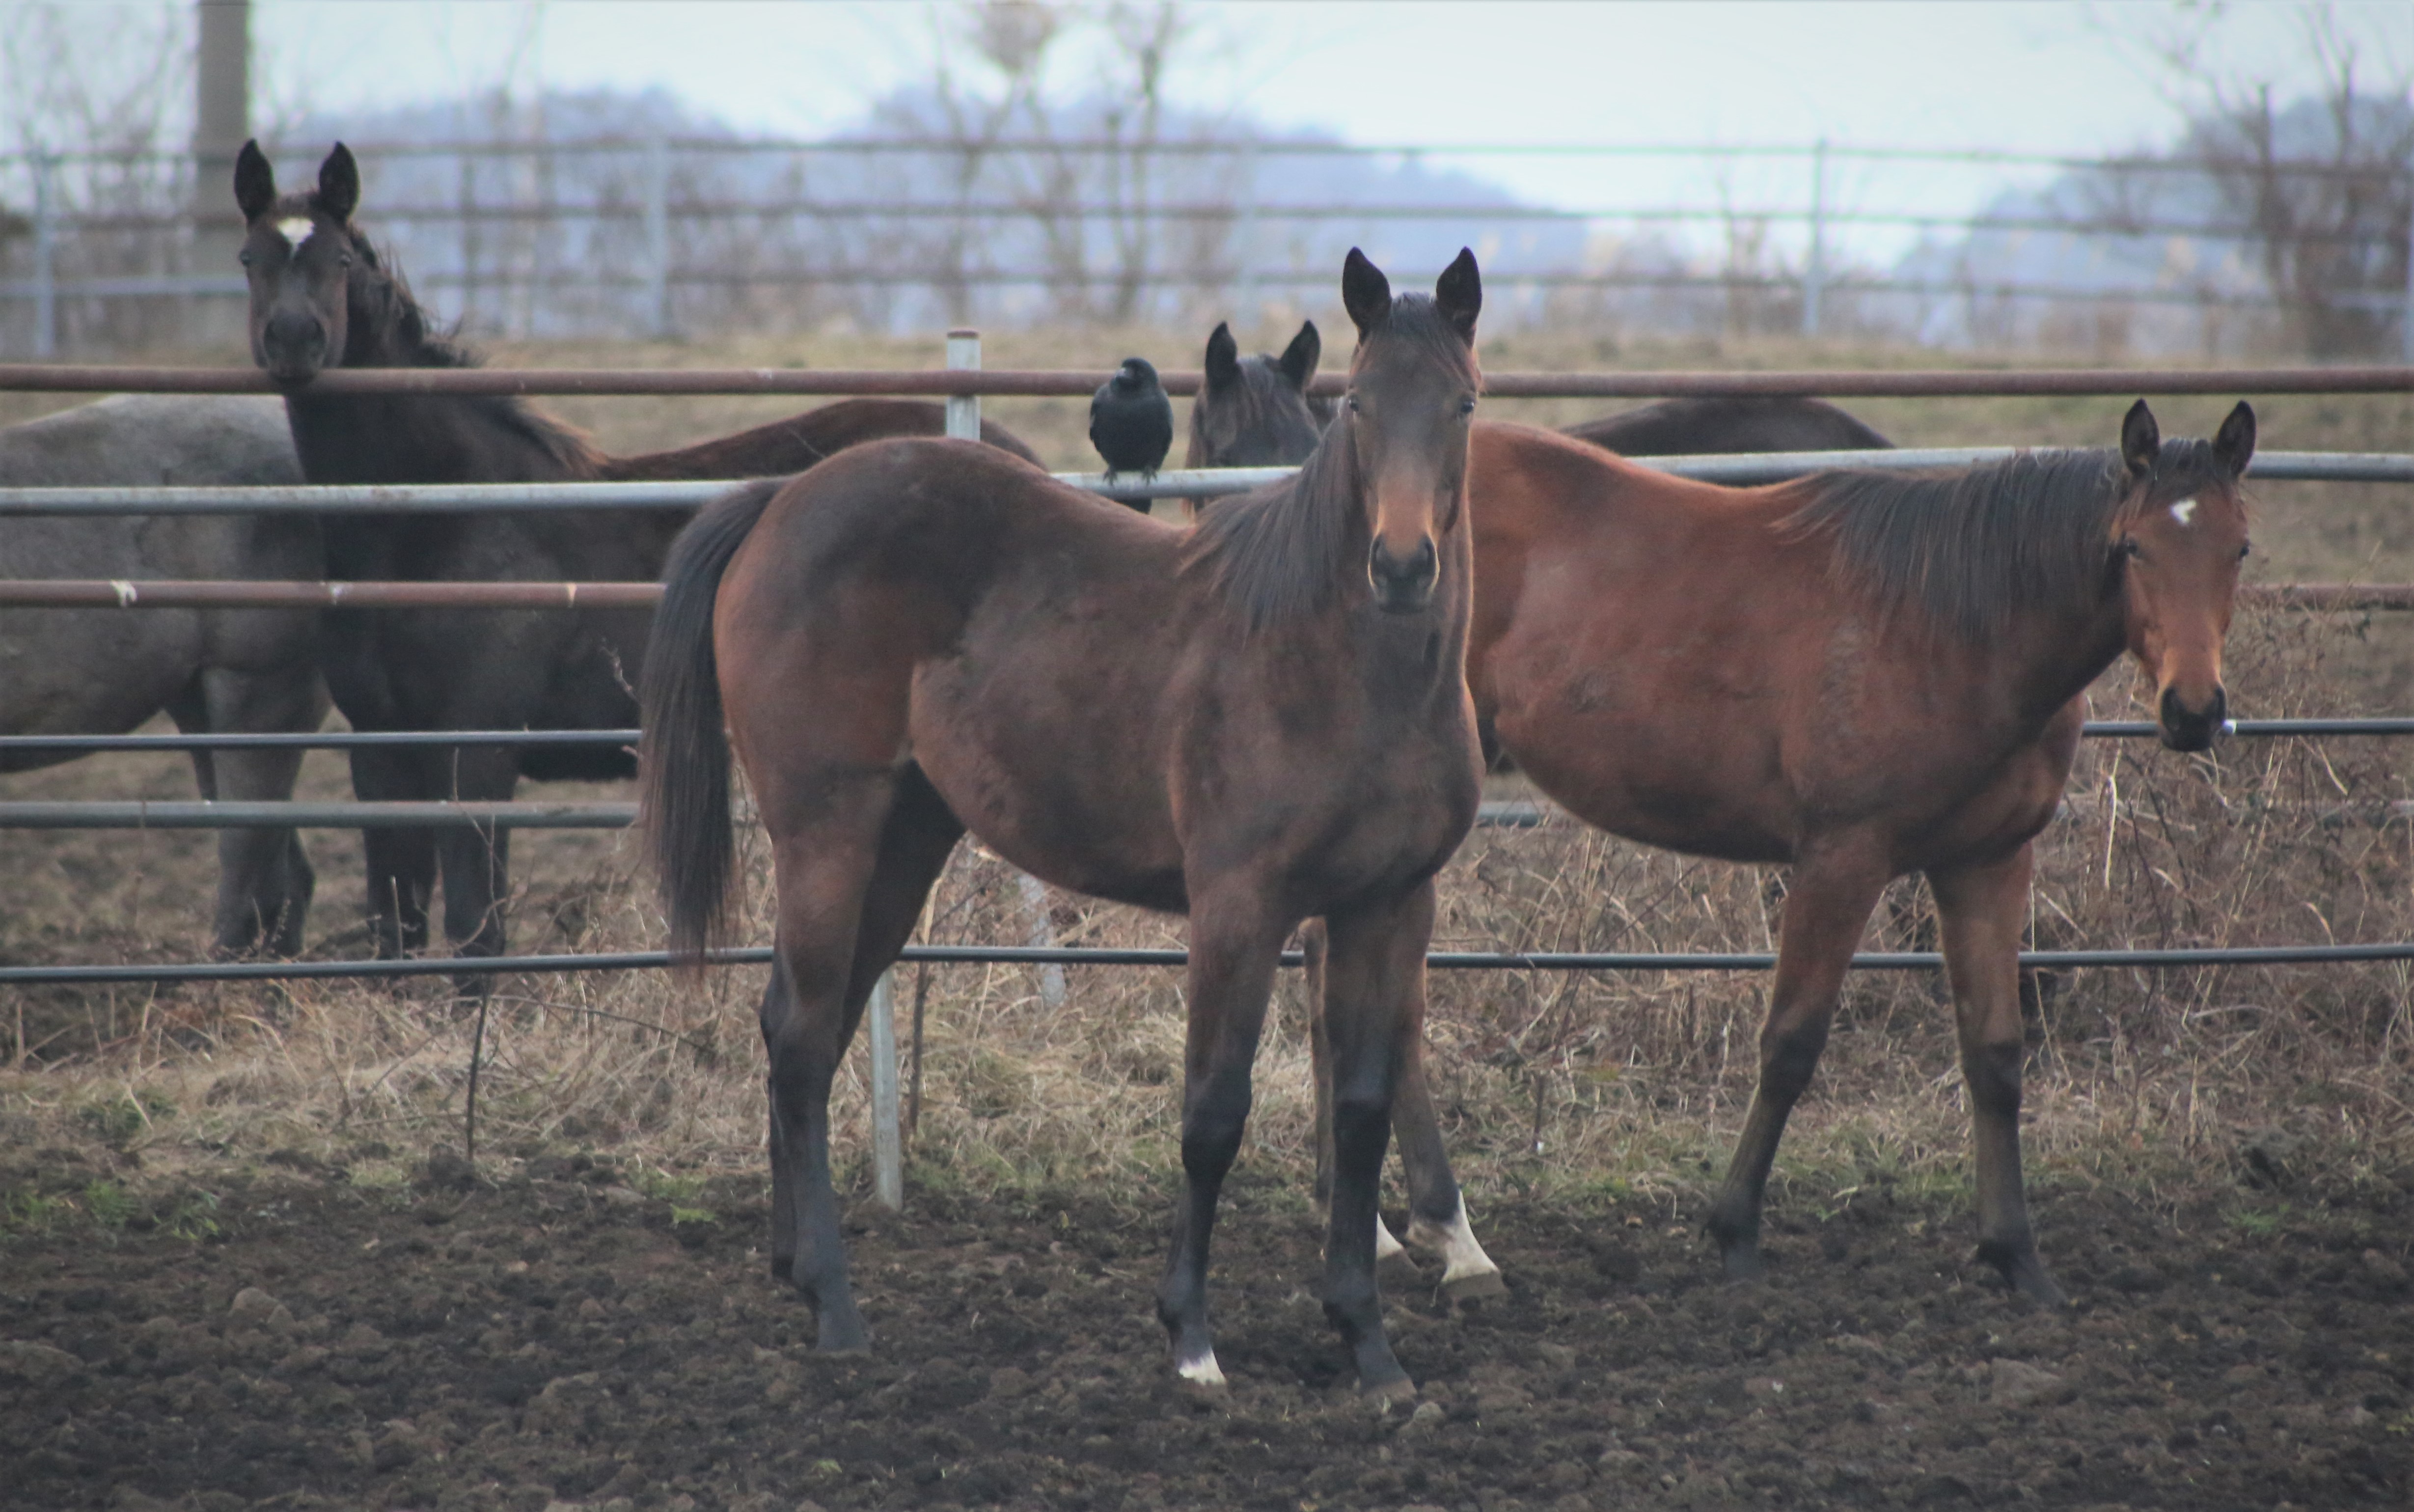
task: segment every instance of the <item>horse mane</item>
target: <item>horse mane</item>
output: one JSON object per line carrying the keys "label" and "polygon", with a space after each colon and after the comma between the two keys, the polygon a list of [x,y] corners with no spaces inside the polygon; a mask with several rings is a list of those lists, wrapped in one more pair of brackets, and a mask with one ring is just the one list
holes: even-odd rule
{"label": "horse mane", "polygon": [[1825,535],[1833,545],[1832,571],[1888,613],[1910,606],[1973,643],[2000,636],[2022,615],[2092,606],[2103,590],[2112,536],[2159,499],[2232,483],[2203,439],[2164,441],[2152,487],[2131,489],[2120,455],[2110,448],[2021,451],[2005,459],[1944,473],[1843,470],[1815,473],[1788,487],[1804,498],[1775,527],[1791,540]]}
{"label": "horse mane", "polygon": [[[1363,529],[1354,451],[1337,416],[1294,477],[1251,493],[1219,500],[1204,508],[1186,547],[1182,570],[1204,572],[1244,616],[1251,631],[1318,613],[1329,603],[1346,564],[1347,548]],[[1407,341],[1421,360],[1437,361],[1481,385],[1473,352],[1440,314],[1430,295],[1396,294],[1382,326],[1363,339],[1351,366],[1356,372],[1376,342]]]}
{"label": "horse mane", "polygon": [[[359,265],[375,277],[349,279],[345,367],[390,367],[465,369],[482,365],[483,357],[460,342],[454,329],[442,327],[418,304],[397,262],[381,254],[366,234],[348,222],[342,228]],[[514,396],[481,396],[454,399],[537,447],[543,454],[574,476],[599,472],[608,459],[583,431]],[[318,209],[316,190],[305,197],[310,208]]]}

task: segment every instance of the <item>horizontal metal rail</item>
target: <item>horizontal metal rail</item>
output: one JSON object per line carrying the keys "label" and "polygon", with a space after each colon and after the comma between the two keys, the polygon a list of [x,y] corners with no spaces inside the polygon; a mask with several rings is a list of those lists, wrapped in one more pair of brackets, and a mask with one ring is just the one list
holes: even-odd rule
{"label": "horizontal metal rail", "polygon": [[[1493,397],[1617,398],[1673,397],[1991,397],[2414,393],[2414,365],[2333,367],[1728,371],[1589,373],[1496,372],[1485,377],[1484,391]],[[323,371],[306,386],[310,394],[635,396],[692,395],[1086,397],[1113,374],[1108,370],[713,368],[338,368]],[[266,394],[280,392],[256,368],[0,364],[0,391],[110,393]],[[1163,371],[1159,379],[1171,395],[1196,394],[1201,380],[1197,371]],[[1325,374],[1311,384],[1316,395],[1338,395],[1347,379]]]}
{"label": "horizontal metal rail", "polygon": [[[648,582],[329,582],[229,579],[216,580],[0,579],[0,607],[164,609],[233,608],[345,609],[620,609],[651,607],[661,598],[661,585]],[[2241,586],[2237,599],[2244,606],[2323,612],[2414,609],[2414,584],[2302,583]]]}
{"label": "horizontal metal rail", "polygon": [[[351,486],[0,487],[0,518],[59,516],[135,516],[245,514],[382,515],[699,507],[737,486],[740,479],[668,482]],[[1768,484],[1825,470],[1912,471],[1975,466],[2015,456],[2016,447],[1971,447],[1632,457],[1635,463],[1676,475],[1725,484]],[[1120,500],[1220,496],[1255,490],[1296,474],[1296,467],[1165,471],[1149,479],[1120,473],[1112,483],[1100,473],[1062,472],[1051,475],[1069,486]],[[2414,453],[2270,452],[2256,457],[2247,474],[2258,481],[2314,481],[2414,484]]]}
{"label": "horizontal metal rail", "polygon": [[[501,829],[619,829],[633,826],[639,814],[637,804],[417,801],[0,801],[0,830],[210,830],[276,827],[310,829],[358,828],[454,829],[484,826]],[[1546,822],[1552,811],[1530,801],[1504,801],[1481,803],[1476,823],[1481,828],[1533,829]]]}
{"label": "horizontal metal rail", "polygon": [[[403,978],[667,968],[674,963],[666,951],[607,953],[357,961],[253,961],[151,965],[84,965],[0,967],[0,985],[165,984],[173,982]],[[2046,969],[2263,966],[2414,961],[2414,941],[2347,945],[2023,951],[2022,966]],[[1774,953],[1429,951],[1427,966],[1443,970],[1673,971],[1760,971],[1774,967]],[[1186,950],[929,945],[906,947],[901,961],[939,965],[1028,965],[1180,967],[1189,964]],[[1852,957],[1851,967],[1865,970],[1933,970],[1944,965],[1938,952],[1867,952]],[[705,959],[715,966],[767,965],[774,958],[769,947],[713,951]],[[1301,952],[1285,951],[1280,964],[1294,968],[1304,964]]]}
{"label": "horizontal metal rail", "polygon": [[[15,752],[68,754],[267,749],[332,749],[505,745],[551,747],[589,745],[633,747],[641,742],[641,729],[625,728],[594,730],[328,731],[306,733],[254,733],[124,735],[0,735],[0,755]],[[2414,735],[2414,717],[2347,716],[2227,721],[2222,733],[2241,739]],[[2159,727],[2152,721],[2087,721],[2082,733],[2090,738],[2138,739],[2157,737]]]}

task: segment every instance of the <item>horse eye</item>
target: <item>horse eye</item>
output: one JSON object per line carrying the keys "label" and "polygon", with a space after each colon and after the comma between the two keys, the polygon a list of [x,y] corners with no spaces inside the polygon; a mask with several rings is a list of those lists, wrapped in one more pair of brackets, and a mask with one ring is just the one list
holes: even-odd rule
{"label": "horse eye", "polygon": [[1462,416],[1471,415],[1477,408],[1477,399],[1471,396],[1461,397],[1456,412]]}
{"label": "horse eye", "polygon": [[1346,397],[1346,407],[1352,414],[1361,412],[1362,409],[1360,398],[1356,395],[1352,394]]}
{"label": "horse eye", "polygon": [[347,252],[340,255],[338,262],[338,267],[347,269],[353,264],[353,256]]}
{"label": "horse eye", "polygon": [[239,263],[247,267],[253,264],[255,260],[253,252],[247,247],[239,251],[238,258]]}
{"label": "horse eye", "polygon": [[2139,542],[2133,536],[2123,536],[2115,547],[2117,556],[2132,559],[2142,556],[2143,549]]}
{"label": "horse eye", "polygon": [[2238,556],[2242,561],[2248,556],[2251,548],[2251,544],[2243,542],[2238,550]]}

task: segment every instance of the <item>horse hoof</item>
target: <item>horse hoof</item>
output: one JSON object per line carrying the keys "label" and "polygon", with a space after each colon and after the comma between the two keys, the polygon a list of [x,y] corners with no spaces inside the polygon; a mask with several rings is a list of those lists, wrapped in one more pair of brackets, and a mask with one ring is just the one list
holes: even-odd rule
{"label": "horse hoof", "polygon": [[1393,1379],[1370,1385],[1361,1385],[1361,1399],[1372,1404],[1387,1406],[1392,1403],[1412,1401],[1418,1397],[1418,1390],[1411,1379],[1403,1374]]}
{"label": "horse hoof", "polygon": [[1766,1279],[1766,1265],[1757,1245],[1739,1244],[1722,1248],[1721,1253],[1725,1277],[1731,1283],[1756,1283]]}
{"label": "horse hoof", "polygon": [[1474,1272],[1453,1279],[1447,1279],[1440,1284],[1440,1294],[1445,1300],[1457,1307],[1504,1296],[1508,1290],[1500,1274],[1497,1270]]}
{"label": "horse hoof", "polygon": [[1194,1359],[1185,1360],[1177,1358],[1175,1368],[1178,1378],[1188,1386],[1202,1391],[1220,1393],[1227,1387],[1228,1382],[1211,1348]]}

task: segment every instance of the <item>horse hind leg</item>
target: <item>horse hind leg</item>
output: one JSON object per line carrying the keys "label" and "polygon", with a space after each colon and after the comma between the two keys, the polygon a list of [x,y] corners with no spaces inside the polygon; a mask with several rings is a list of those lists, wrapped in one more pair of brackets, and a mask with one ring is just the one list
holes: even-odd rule
{"label": "horse hind leg", "polygon": [[2019,1005],[2018,951],[2033,870],[2033,849],[2025,844],[2013,856],[1993,864],[1929,875],[1938,909],[1949,981],[1953,992],[1961,1060],[1971,1102],[1980,1223],[1979,1257],[1997,1267],[2011,1286],[2038,1303],[2059,1307],[2066,1298],[2039,1259],[2025,1201],[2019,1132],[2024,1041]]}
{"label": "horse hind leg", "polygon": [[824,787],[823,821],[774,838],[779,881],[779,959],[761,1010],[767,1055],[773,1202],[772,1270],[797,1287],[816,1314],[818,1348],[838,1354],[869,1348],[869,1335],[853,1296],[830,1166],[827,1095],[875,983],[903,948],[962,828],[916,768]]}
{"label": "horse hind leg", "polygon": [[1830,850],[1798,861],[1785,899],[1779,955],[1769,1010],[1760,1039],[1760,1078],[1726,1176],[1705,1221],[1731,1280],[1758,1280],[1765,1271],[1759,1240],[1766,1185],[1787,1118],[1811,1078],[1829,1029],[1844,974],[1887,877],[1884,864],[1852,853]]}
{"label": "horse hind leg", "polygon": [[[1414,1040],[1394,1093],[1392,1120],[1409,1192],[1410,1214],[1407,1244],[1394,1235],[1378,1212],[1374,1235],[1376,1264],[1408,1269],[1411,1247],[1443,1261],[1442,1295],[1458,1303],[1504,1295],[1498,1269],[1472,1234],[1462,1194],[1451,1169],[1424,1074],[1422,1035]],[[1321,919],[1310,921],[1301,931],[1311,1032],[1317,1160],[1315,1199],[1319,1211],[1329,1211],[1334,1157],[1332,1065],[1325,990],[1330,929]],[[1416,1016],[1423,1021],[1422,981]]]}

